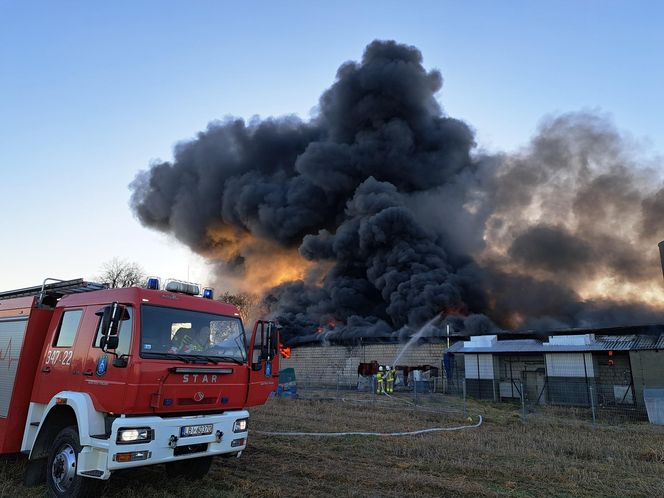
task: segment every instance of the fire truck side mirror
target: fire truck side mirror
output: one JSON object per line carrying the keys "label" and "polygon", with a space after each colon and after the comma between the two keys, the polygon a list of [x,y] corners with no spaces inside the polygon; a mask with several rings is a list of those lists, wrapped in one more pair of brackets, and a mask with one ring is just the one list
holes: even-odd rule
{"label": "fire truck side mirror", "polygon": [[116,336],[104,337],[101,338],[100,344],[103,351],[113,350],[117,348],[119,344],[119,339],[117,335]]}
{"label": "fire truck side mirror", "polygon": [[262,370],[264,361],[271,361],[278,353],[278,347],[279,341],[278,328],[274,322],[258,321],[256,324],[253,355],[251,367],[255,371]]}
{"label": "fire truck side mirror", "polygon": [[277,355],[278,347],[278,331],[274,322],[263,322],[261,325],[262,338],[261,355],[260,359],[268,361],[272,360]]}
{"label": "fire truck side mirror", "polygon": [[277,356],[278,352],[279,337],[278,332],[278,328],[274,322],[269,322],[268,327],[268,358],[271,359]]}
{"label": "fire truck side mirror", "polygon": [[114,350],[119,346],[119,334],[120,324],[122,320],[126,319],[125,316],[127,314],[126,307],[115,302],[110,305],[104,307],[102,313],[102,324],[101,329],[103,335],[100,342],[101,347],[103,351]]}
{"label": "fire truck side mirror", "polygon": [[262,368],[262,362],[268,360],[268,337],[267,322],[263,321],[260,321],[256,339],[260,341],[258,360],[256,364],[261,366],[258,369]]}

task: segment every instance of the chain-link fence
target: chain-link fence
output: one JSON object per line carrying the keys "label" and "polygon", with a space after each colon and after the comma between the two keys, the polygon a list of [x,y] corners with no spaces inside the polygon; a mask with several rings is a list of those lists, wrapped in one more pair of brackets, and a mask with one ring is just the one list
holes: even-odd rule
{"label": "chain-link fence", "polygon": [[[402,353],[400,363],[395,365],[395,358],[402,352],[403,344],[368,344],[366,345],[293,348],[291,358],[281,360],[280,389],[282,395],[304,399],[325,399],[343,402],[388,404],[395,409],[421,409],[460,415],[466,414],[466,407],[463,395],[463,381],[460,377],[451,395],[449,383],[442,371],[443,344],[425,344]],[[393,370],[393,381],[388,389],[388,365]],[[379,376],[381,365],[384,369]]]}
{"label": "chain-link fence", "polygon": [[649,420],[645,403],[638,403],[632,385],[622,385],[601,383],[592,378],[582,379],[571,378],[565,379],[551,379],[541,376],[539,372],[523,372],[523,377],[518,379],[486,380],[466,379],[466,395],[474,399],[513,404],[518,406],[524,419],[531,415],[543,415],[568,417],[590,420],[594,422],[619,423],[630,421],[638,422]]}
{"label": "chain-link fence", "polygon": [[366,403],[389,406],[393,409],[430,411],[466,417],[468,415],[467,398],[462,395],[449,395],[435,389],[433,380],[420,381],[416,384],[403,385],[401,379],[397,380],[392,392],[387,392],[385,380],[381,388],[376,375],[357,375],[357,382],[350,384],[339,376],[338,382],[331,384],[322,384],[306,379],[296,381],[296,388],[289,391],[282,391],[282,395],[308,400],[324,400],[345,403]]}
{"label": "chain-link fence", "polygon": [[641,372],[630,367],[627,353],[614,359],[602,354],[582,353],[543,355],[455,355],[458,362],[464,361],[463,367],[458,369],[463,371],[467,395],[472,398],[497,402],[511,402],[519,405],[524,419],[529,415],[556,415],[586,419],[596,422],[619,423],[629,421],[648,421],[648,414],[643,386],[634,382],[634,376],[642,377]]}
{"label": "chain-link fence", "polygon": [[[505,409],[510,403],[523,419],[547,416],[573,418],[599,423],[613,424],[648,421],[646,387],[633,379],[646,377],[641,363],[635,369],[627,354],[610,357],[588,353],[560,355],[553,359],[539,355],[446,354],[444,345],[417,346],[397,364],[392,364],[400,346],[371,346],[301,348],[293,350],[293,358],[282,361],[282,390],[284,395],[358,402],[396,402],[410,406],[428,407],[466,414],[468,399],[499,404]],[[387,393],[387,365],[395,371],[393,391]]]}

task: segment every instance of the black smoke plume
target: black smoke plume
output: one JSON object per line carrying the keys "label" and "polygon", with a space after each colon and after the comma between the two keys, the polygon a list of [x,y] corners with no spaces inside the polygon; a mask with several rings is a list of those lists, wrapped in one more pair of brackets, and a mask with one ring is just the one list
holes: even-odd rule
{"label": "black smoke plume", "polygon": [[651,162],[603,116],[581,112],[546,119],[528,146],[514,154],[488,155],[475,151],[473,132],[464,122],[445,116],[436,98],[443,81],[439,71],[425,69],[418,49],[391,41],[373,41],[366,49],[361,62],[343,63],[332,86],[321,95],[316,116],[307,122],[294,117],[213,122],[193,140],[176,145],[173,161],[154,164],[133,181],[131,205],[142,224],[168,233],[215,263],[219,281],[256,282],[255,272],[273,269],[274,279],[262,277],[264,296],[270,312],[281,321],[287,337],[317,334],[341,338],[394,335],[406,337],[438,313],[457,329],[480,333],[502,328],[549,328],[614,325],[662,320],[664,297],[658,278],[656,243],[664,230],[664,192]]}

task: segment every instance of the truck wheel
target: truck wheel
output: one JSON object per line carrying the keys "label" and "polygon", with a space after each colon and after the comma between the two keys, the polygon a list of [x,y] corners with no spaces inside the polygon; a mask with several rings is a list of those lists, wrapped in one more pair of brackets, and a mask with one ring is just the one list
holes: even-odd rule
{"label": "truck wheel", "polygon": [[81,449],[77,428],[70,426],[61,430],[53,441],[49,452],[47,466],[47,476],[48,496],[55,498],[68,497],[75,498],[92,496],[98,488],[99,481],[77,475],[77,459]]}
{"label": "truck wheel", "polygon": [[192,480],[201,479],[207,475],[211,467],[213,457],[210,456],[198,458],[166,463],[166,470],[168,477],[181,478]]}

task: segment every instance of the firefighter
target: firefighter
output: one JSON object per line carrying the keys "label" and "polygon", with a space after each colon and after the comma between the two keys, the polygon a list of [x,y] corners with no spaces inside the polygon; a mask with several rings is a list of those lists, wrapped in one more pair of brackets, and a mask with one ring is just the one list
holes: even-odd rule
{"label": "firefighter", "polygon": [[396,370],[392,367],[388,366],[385,368],[387,369],[386,376],[386,390],[388,394],[392,394],[394,389],[395,371]]}
{"label": "firefighter", "polygon": [[189,328],[181,327],[176,330],[171,339],[171,346],[168,352],[175,353],[180,352],[190,344],[194,342]]}
{"label": "firefighter", "polygon": [[200,346],[201,350],[204,350],[210,347],[210,327],[206,326],[202,326],[198,332],[197,339],[196,337],[198,346]]}
{"label": "firefighter", "polygon": [[203,326],[198,332],[198,334],[194,334],[191,329],[182,327],[177,330],[172,339],[170,352],[182,352],[186,353],[193,352],[202,352],[209,343],[210,328]]}
{"label": "firefighter", "polygon": [[377,374],[376,373],[377,389],[377,394],[384,394],[385,391],[384,386],[384,377],[383,366],[381,365]]}

